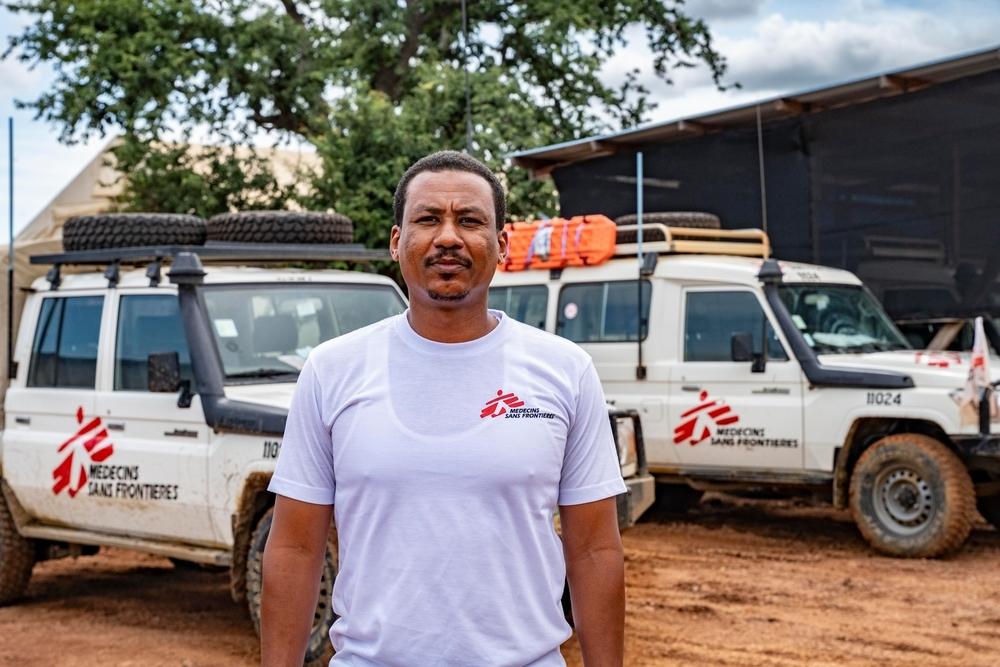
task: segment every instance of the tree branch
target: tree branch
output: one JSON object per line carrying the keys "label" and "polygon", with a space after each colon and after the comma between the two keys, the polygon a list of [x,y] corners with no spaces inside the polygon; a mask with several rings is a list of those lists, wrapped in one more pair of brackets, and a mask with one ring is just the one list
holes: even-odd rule
{"label": "tree branch", "polygon": [[407,0],[407,16],[406,21],[407,33],[395,63],[391,65],[384,65],[377,70],[373,80],[373,88],[385,94],[394,102],[398,102],[402,95],[402,85],[404,73],[409,69],[409,61],[417,52],[423,29],[429,22],[442,19],[449,15],[459,3],[457,0],[436,5],[430,13],[424,13],[419,10],[420,0]]}
{"label": "tree branch", "polygon": [[294,0],[281,0],[282,4],[286,11],[286,12],[291,19],[301,26],[304,26],[304,18],[298,10]]}

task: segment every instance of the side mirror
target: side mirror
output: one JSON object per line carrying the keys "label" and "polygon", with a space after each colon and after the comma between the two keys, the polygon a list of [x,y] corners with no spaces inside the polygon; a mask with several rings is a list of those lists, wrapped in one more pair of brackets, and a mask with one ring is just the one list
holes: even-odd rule
{"label": "side mirror", "polygon": [[737,332],[732,335],[731,340],[731,359],[735,362],[752,362],[751,373],[763,373],[766,369],[766,362],[762,353],[754,352],[752,334],[747,332]]}
{"label": "side mirror", "polygon": [[148,391],[162,393],[176,392],[180,389],[181,380],[179,356],[177,352],[150,353],[147,360],[148,382]]}
{"label": "side mirror", "polygon": [[731,360],[735,362],[746,362],[754,360],[753,343],[752,333],[747,332],[738,332],[731,335]]}
{"label": "side mirror", "polygon": [[189,380],[181,380],[179,355],[176,351],[160,353],[152,353],[147,357],[148,389],[151,392],[166,393],[179,392],[177,406],[181,408],[187,408],[191,406],[192,396]]}

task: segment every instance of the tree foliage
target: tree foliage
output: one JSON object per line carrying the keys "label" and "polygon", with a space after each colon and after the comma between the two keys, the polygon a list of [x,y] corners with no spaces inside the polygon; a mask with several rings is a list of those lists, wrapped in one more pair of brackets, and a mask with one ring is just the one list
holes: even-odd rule
{"label": "tree foliage", "polygon": [[[392,187],[408,163],[432,150],[465,147],[465,76],[470,79],[474,153],[507,175],[513,215],[551,212],[556,202],[550,184],[530,181],[521,170],[510,170],[503,157],[512,151],[634,125],[646,119],[652,107],[638,78],[644,71],[669,81],[671,69],[706,62],[718,85],[726,64],[714,49],[706,25],[685,13],[682,2],[657,0],[469,0],[467,46],[463,42],[460,0],[25,0],[8,4],[10,10],[34,16],[36,21],[11,39],[7,53],[31,64],[47,63],[55,66],[56,80],[49,92],[23,104],[57,126],[64,141],[71,142],[97,134],[120,132],[125,136],[115,156],[130,180],[130,205],[211,213],[261,200],[235,194],[242,189],[264,194],[269,206],[291,198],[292,192],[267,185],[266,165],[228,153],[215,155],[219,176],[196,178],[196,169],[161,143],[172,134],[200,126],[224,144],[248,144],[264,134],[280,139],[303,139],[316,147],[324,163],[304,204],[336,209],[354,217],[361,241],[380,246],[387,237]],[[626,29],[639,25],[655,58],[639,64],[613,85],[604,82],[601,70],[614,52],[626,45]]]}

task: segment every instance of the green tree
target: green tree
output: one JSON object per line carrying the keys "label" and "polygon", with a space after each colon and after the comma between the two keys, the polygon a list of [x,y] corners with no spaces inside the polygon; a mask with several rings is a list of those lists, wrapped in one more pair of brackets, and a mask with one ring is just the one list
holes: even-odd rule
{"label": "green tree", "polygon": [[211,164],[223,174],[209,177],[161,142],[173,132],[200,126],[226,145],[246,145],[262,135],[303,139],[316,147],[324,165],[304,203],[319,208],[332,207],[355,218],[359,239],[373,246],[385,243],[391,218],[391,190],[406,165],[431,150],[466,146],[465,79],[470,81],[474,153],[507,176],[513,216],[553,212],[556,202],[551,184],[529,180],[523,170],[511,169],[504,156],[515,150],[635,125],[646,119],[652,107],[638,80],[643,67],[637,67],[614,86],[601,80],[601,69],[615,50],[626,45],[626,28],[638,24],[654,57],[642,66],[668,82],[672,69],[706,62],[719,86],[726,67],[703,22],[687,15],[680,0],[469,0],[468,45],[464,44],[460,0],[26,0],[8,3],[9,10],[34,16],[35,22],[11,39],[6,53],[31,64],[50,63],[57,73],[52,89],[24,105],[58,127],[64,142],[110,132],[124,133],[115,158],[131,179],[126,204],[209,214],[255,201],[279,206],[294,194],[278,186],[263,162],[222,150]]}

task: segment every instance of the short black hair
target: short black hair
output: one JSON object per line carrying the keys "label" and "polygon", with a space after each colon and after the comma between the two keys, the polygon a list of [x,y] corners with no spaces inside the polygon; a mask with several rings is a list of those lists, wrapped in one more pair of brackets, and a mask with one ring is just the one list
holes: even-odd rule
{"label": "short black hair", "polygon": [[501,183],[494,173],[483,163],[465,153],[451,150],[444,150],[423,157],[409,167],[400,179],[395,191],[393,205],[395,225],[402,225],[408,187],[413,178],[423,172],[462,171],[480,176],[490,185],[494,203],[497,230],[502,229],[506,220],[506,197]]}

